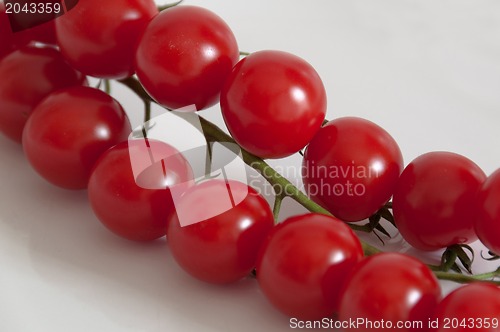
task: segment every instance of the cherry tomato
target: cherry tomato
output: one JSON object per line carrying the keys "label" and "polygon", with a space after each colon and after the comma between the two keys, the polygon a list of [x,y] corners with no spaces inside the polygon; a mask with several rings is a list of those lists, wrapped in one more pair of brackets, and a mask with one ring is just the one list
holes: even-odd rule
{"label": "cherry tomato", "polygon": [[478,196],[478,216],[475,223],[475,229],[478,236],[482,243],[490,250],[500,256],[500,168],[486,179]]}
{"label": "cherry tomato", "polygon": [[[255,266],[258,252],[261,245],[274,224],[273,214],[266,200],[259,195],[254,189],[240,182],[235,181],[209,180],[187,190],[180,200],[176,205],[177,211],[185,211],[189,214],[186,221],[184,213],[173,214],[168,227],[167,237],[172,254],[180,266],[192,276],[206,282],[220,284],[234,282],[248,275]],[[231,204],[224,204],[230,197],[240,197],[239,203]]]}
{"label": "cherry tomato", "polygon": [[348,226],[336,218],[318,214],[306,214],[289,218],[276,226],[270,234],[263,246],[257,262],[257,279],[264,294],[274,306],[288,316],[304,320],[312,320],[330,317],[337,311],[340,298],[340,287],[346,280],[348,274],[363,257],[362,247],[358,239]]}
{"label": "cherry tomato", "polygon": [[399,177],[404,165],[401,152],[395,140],[383,129],[377,125],[367,120],[353,117],[347,117],[331,121],[318,132],[305,151],[302,170],[302,176],[306,191],[313,200],[326,208],[337,217],[345,221],[358,221],[370,217],[386,203],[392,195]]}
{"label": "cherry tomato", "polygon": [[87,187],[87,183],[93,166],[102,153],[118,143],[127,139],[131,131],[131,127],[128,118],[118,102],[104,92],[93,88],[80,86],[62,89],[53,93],[45,99],[37,106],[28,120],[24,129],[22,142],[25,154],[32,167],[43,177],[56,186],[69,189],[83,189]]}
{"label": "cherry tomato", "polygon": [[[89,199],[94,212],[101,222],[114,233],[129,240],[142,241],[153,240],[165,236],[169,215],[175,212],[174,204],[168,187],[190,181],[193,177],[191,168],[183,156],[172,147],[162,142],[149,139],[140,139],[120,143],[108,150],[98,159],[90,177],[88,187]],[[150,166],[146,170],[135,176],[131,162],[131,158],[141,158],[144,154],[165,166],[165,168]],[[148,184],[147,188],[137,181]]]}
{"label": "cherry tomato", "polygon": [[241,60],[235,67],[226,82],[221,93],[221,109],[226,124],[233,137],[244,149],[257,156],[265,158],[279,158],[288,156],[299,151],[310,141],[319,129],[326,114],[326,94],[322,81],[312,66],[302,59],[289,53],[277,51],[261,51],[252,54]]}
{"label": "cherry tomato", "polygon": [[[345,331],[362,331],[366,332],[385,331],[428,331],[427,324],[440,298],[440,287],[438,281],[432,272],[426,265],[411,257],[397,253],[383,253],[365,258],[352,272],[342,291],[342,297],[339,314],[339,321],[356,321],[360,324],[354,328],[348,325]],[[422,326],[412,325],[421,322]],[[402,323],[410,325],[397,326]]]}
{"label": "cherry tomato", "polygon": [[457,244],[469,243],[478,240],[474,230],[474,221],[476,213],[475,204],[476,195],[486,177],[483,171],[472,161],[458,154],[447,152],[431,152],[418,157],[409,164],[402,173],[395,191],[393,201],[393,210],[396,224],[402,236],[414,247],[421,250],[435,250]]}
{"label": "cherry tomato", "polygon": [[433,321],[433,331],[439,332],[450,331],[458,332],[475,331],[486,331],[495,332],[500,331],[500,288],[492,284],[485,283],[474,283],[463,286],[455,290],[446,296],[437,307],[435,313]]}
{"label": "cherry tomato", "polygon": [[86,82],[85,77],[70,67],[57,50],[48,47],[42,48],[26,46],[5,57],[0,63],[0,109],[0,130],[4,135],[17,142],[21,142],[22,132],[27,119],[36,105],[44,98],[51,93],[62,88],[81,85]]}
{"label": "cherry tomato", "polygon": [[56,20],[56,30],[58,42],[62,53],[74,67],[87,75],[103,78],[118,79],[130,76],[134,73],[134,57],[138,41],[147,24],[159,12],[153,0],[82,0],[70,11]]}
{"label": "cherry tomato", "polygon": [[157,101],[166,107],[176,109],[195,104],[198,111],[218,103],[221,89],[224,82],[239,58],[239,50],[235,37],[226,23],[219,17],[213,13],[203,8],[192,6],[179,6],[163,11],[151,21],[141,39],[136,56],[137,75],[147,92]]}

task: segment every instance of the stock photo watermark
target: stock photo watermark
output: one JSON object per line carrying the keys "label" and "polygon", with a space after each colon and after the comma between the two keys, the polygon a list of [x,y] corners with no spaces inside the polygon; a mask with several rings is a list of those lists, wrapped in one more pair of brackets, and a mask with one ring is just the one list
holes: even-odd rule
{"label": "stock photo watermark", "polygon": [[[212,142],[208,143],[194,105],[182,109],[165,113],[156,117],[136,128],[130,136],[129,140],[143,140],[144,146],[140,154],[135,150],[129,150],[134,177],[138,185],[147,189],[166,189],[153,187],[139,181],[141,173],[161,161],[163,166],[168,168],[169,160],[175,160],[175,156],[162,154],[162,151],[153,151],[158,145],[149,145],[147,140],[156,140],[173,147],[170,151],[175,154],[181,154],[187,161],[193,170],[194,178],[193,184],[197,185],[205,181],[217,180],[226,181],[237,181],[248,185],[256,190],[258,194],[268,197],[272,195],[291,195],[298,189],[306,192],[311,196],[318,195],[332,197],[348,196],[355,197],[360,197],[365,195],[367,191],[366,185],[367,179],[375,179],[380,175],[376,163],[373,167],[357,166],[354,161],[346,165],[317,165],[312,162],[305,163],[300,166],[272,166],[260,167],[260,174],[255,172],[247,172],[247,166],[243,160],[241,148],[236,143]],[[247,193],[242,194],[240,190],[236,196],[231,191],[231,186],[227,186],[227,193],[221,193],[221,203],[218,209],[207,209],[205,214],[199,217],[199,221],[193,221],[188,208],[179,203],[187,187],[185,183],[168,186],[181,224],[185,226],[202,221],[223,213],[237,205],[244,199]],[[273,175],[290,179],[295,182],[283,186],[269,185],[265,179]],[[315,179],[320,181],[307,181],[307,179]],[[160,167],[156,168],[161,171]]]}

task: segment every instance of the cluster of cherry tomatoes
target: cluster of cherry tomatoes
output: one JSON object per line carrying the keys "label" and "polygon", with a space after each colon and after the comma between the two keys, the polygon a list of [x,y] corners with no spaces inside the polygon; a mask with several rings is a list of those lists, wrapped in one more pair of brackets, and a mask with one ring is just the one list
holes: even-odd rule
{"label": "cluster of cherry tomatoes", "polygon": [[[336,315],[340,321],[363,317],[371,320],[428,322],[432,318],[455,318],[460,324],[456,330],[470,329],[471,325],[478,330],[497,331],[500,314],[500,289],[491,284],[475,284],[460,288],[442,300],[440,286],[433,272],[420,261],[399,253],[383,253],[365,258],[359,239],[346,223],[363,220],[378,212],[392,197],[395,222],[403,237],[413,246],[422,250],[435,250],[471,242],[479,238],[494,253],[500,253],[500,171],[488,178],[477,165],[463,156],[446,152],[434,152],[420,156],[405,168],[401,152],[396,142],[386,131],[370,121],[352,117],[336,119],[323,125],[327,106],[325,89],[318,74],[306,61],[289,53],[274,51],[255,52],[241,59],[236,39],[227,24],[215,14],[203,8],[182,5],[159,12],[153,0],[81,0],[72,10],[53,21],[16,35],[10,29],[4,7],[0,2],[0,131],[9,138],[20,143],[30,164],[44,178],[56,186],[68,189],[88,189],[89,200],[98,219],[115,234],[134,241],[151,241],[167,235],[171,252],[181,267],[197,279],[217,284],[235,282],[255,272],[263,293],[275,307],[291,317],[313,320]],[[127,116],[119,103],[103,91],[89,86],[85,76],[121,80],[135,75],[152,99],[166,108],[175,109],[192,104],[200,111],[219,102],[226,125],[234,140],[248,152],[263,159],[285,157],[305,149],[302,173],[306,191],[313,200],[330,211],[335,217],[313,213],[292,217],[276,225],[269,204],[255,189],[236,181],[209,180],[195,184],[192,168],[179,151],[164,142],[148,139],[129,139],[132,130]],[[229,187],[233,196],[243,196],[240,202],[224,212],[203,220],[206,211],[218,206]],[[137,177],[132,170],[131,154],[151,153],[155,162]],[[183,196],[174,205],[169,188],[174,185],[184,185]],[[182,221],[175,208],[189,211],[192,222]],[[485,305],[479,307],[470,301],[471,294]],[[147,183],[158,189],[148,189],[139,183]]]}

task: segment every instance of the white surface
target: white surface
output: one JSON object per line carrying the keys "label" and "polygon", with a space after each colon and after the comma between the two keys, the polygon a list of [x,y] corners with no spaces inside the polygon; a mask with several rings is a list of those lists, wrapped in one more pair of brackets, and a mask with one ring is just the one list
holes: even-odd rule
{"label": "white surface", "polygon": [[[420,154],[434,150],[449,150],[463,154],[474,160],[489,174],[500,165],[499,137],[500,114],[500,3],[493,0],[401,0],[365,1],[231,0],[194,1],[186,0],[186,4],[200,5],[212,10],[224,18],[233,29],[242,50],[280,49],[294,53],[306,59],[317,69],[328,91],[329,103],[328,118],[350,115],[368,118],[386,128],[399,143],[407,163]],[[84,192],[70,192],[54,188],[36,176],[27,163],[19,147],[2,137],[0,143],[0,331],[13,332],[108,331],[288,331],[288,319],[274,310],[263,297],[254,281],[248,280],[229,287],[215,287],[191,279],[176,266],[163,240],[143,245],[121,240],[104,229],[92,214]],[[114,86],[114,93],[130,114],[134,125],[140,124],[142,106],[140,102],[123,87]],[[287,166],[300,165],[300,158],[296,156],[273,162],[274,165]],[[397,236],[386,248],[408,251]],[[282,214],[286,216],[303,210],[288,202]],[[494,264],[484,264],[479,257],[475,267],[477,272],[493,268]],[[216,107],[202,114],[221,123]]]}

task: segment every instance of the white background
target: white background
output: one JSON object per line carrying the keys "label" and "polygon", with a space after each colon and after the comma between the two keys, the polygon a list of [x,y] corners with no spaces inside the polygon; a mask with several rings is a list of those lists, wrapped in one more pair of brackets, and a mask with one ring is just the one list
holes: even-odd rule
{"label": "white background", "polygon": [[[500,124],[500,2],[492,0],[380,0],[318,0],[310,1],[288,0],[220,0],[204,1],[186,0],[186,4],[200,5],[212,10],[225,19],[232,28],[243,51],[278,49],[297,54],[311,63],[323,79],[328,92],[329,104],[327,117],[331,119],[347,115],[364,117],[378,123],[393,135],[402,149],[406,164],[420,154],[435,150],[447,150],[460,153],[474,160],[489,174],[500,166],[499,134]],[[47,331],[110,331],[288,331],[288,318],[275,311],[260,293],[254,280],[245,280],[229,287],[215,287],[194,280],[176,267],[164,240],[143,244],[127,242],[108,232],[94,217],[87,202],[86,192],[72,192],[54,188],[35,175],[27,163],[19,146],[0,137],[0,331],[16,332]],[[114,85],[114,96],[122,102],[135,126],[141,122],[142,108],[140,101],[124,88]],[[416,254],[397,235],[385,248]],[[300,158],[296,156],[272,163],[283,166],[300,166]],[[204,116],[221,123],[218,106],[203,112]],[[283,216],[301,212],[300,208],[289,202],[285,205]],[[476,272],[493,269],[496,265],[483,263],[477,256]],[[445,283],[444,293],[456,286]],[[477,254],[483,248],[476,242]]]}

